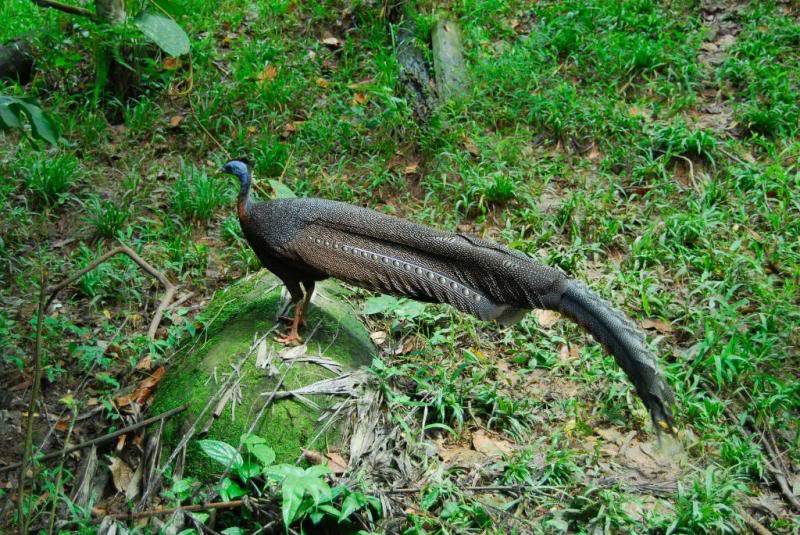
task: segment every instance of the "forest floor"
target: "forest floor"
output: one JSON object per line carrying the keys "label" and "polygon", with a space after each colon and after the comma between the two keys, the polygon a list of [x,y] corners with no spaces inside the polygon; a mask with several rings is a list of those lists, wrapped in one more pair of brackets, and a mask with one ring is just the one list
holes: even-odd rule
{"label": "forest floor", "polygon": [[[234,208],[237,182],[216,172],[230,156],[245,156],[253,163],[258,195],[270,196],[268,179],[279,179],[298,194],[341,200],[499,241],[584,280],[642,325],[676,391],[677,445],[665,462],[647,413],[612,358],[578,328],[552,314],[534,313],[511,329],[481,322],[442,305],[381,307],[365,318],[382,350],[372,369],[388,385],[403,385],[384,407],[409,445],[398,461],[420,467],[418,488],[394,495],[389,509],[355,501],[387,490],[365,480],[348,504],[359,511],[337,525],[345,503],[333,496],[328,510],[312,510],[294,523],[293,532],[346,529],[398,533],[723,532],[791,533],[800,530],[800,352],[800,12],[793,2],[589,0],[418,2],[409,13],[424,44],[438,15],[448,12],[462,27],[470,90],[419,125],[400,91],[391,29],[378,2],[259,1],[168,2],[191,41],[191,57],[161,57],[129,31],[106,32],[88,20],[37,7],[27,0],[7,0],[0,8],[0,39],[30,35],[37,55],[37,75],[24,87],[5,82],[0,93],[34,96],[59,124],[63,139],[57,148],[33,145],[10,130],[0,138],[0,468],[21,459],[33,377],[32,362],[41,273],[52,286],[123,242],[177,285],[182,304],[168,311],[152,342],[145,332],[164,289],[128,257],[117,256],[60,293],[42,330],[44,372],[33,445],[53,452],[147,415],[122,414],[117,398],[141,386],[198,327],[195,319],[215,291],[260,267],[242,238]],[[24,503],[32,528],[47,530],[51,511],[69,512],[60,529],[88,532],[115,492],[111,484],[90,508],[73,506],[78,455],[32,472]],[[138,62],[139,88],[128,99],[95,98],[92,53],[99,46],[147,56]],[[0,526],[17,529],[17,473],[0,473]],[[253,531],[260,517],[243,509],[195,518],[214,523],[213,532]],[[161,494],[164,507],[190,503],[182,480]],[[106,465],[114,443],[99,448]],[[203,497],[220,500],[212,486]]]}

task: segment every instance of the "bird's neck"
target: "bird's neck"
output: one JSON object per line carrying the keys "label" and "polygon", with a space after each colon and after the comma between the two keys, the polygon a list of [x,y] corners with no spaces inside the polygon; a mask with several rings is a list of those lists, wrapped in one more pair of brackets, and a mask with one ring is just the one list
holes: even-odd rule
{"label": "bird's neck", "polygon": [[238,214],[240,221],[245,221],[249,218],[249,213],[252,203],[250,195],[250,186],[251,186],[249,177],[244,177],[241,181],[241,185],[238,197],[237,208]]}

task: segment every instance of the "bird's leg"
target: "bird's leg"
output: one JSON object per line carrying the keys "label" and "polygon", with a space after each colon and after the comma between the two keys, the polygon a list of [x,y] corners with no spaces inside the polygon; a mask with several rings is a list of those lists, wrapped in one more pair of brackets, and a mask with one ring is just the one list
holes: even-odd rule
{"label": "bird's leg", "polygon": [[301,343],[302,339],[299,334],[299,327],[302,320],[304,300],[303,300],[295,304],[295,310],[294,317],[292,320],[291,326],[288,333],[276,337],[276,341],[282,344],[289,345],[295,345]]}
{"label": "bird's leg", "polygon": [[302,299],[296,302],[294,316],[291,320],[291,326],[288,333],[277,337],[275,340],[283,344],[292,345],[301,343],[302,339],[299,334],[299,327],[305,324],[305,312],[311,299],[314,289],[314,283],[312,282],[303,288],[304,292]]}

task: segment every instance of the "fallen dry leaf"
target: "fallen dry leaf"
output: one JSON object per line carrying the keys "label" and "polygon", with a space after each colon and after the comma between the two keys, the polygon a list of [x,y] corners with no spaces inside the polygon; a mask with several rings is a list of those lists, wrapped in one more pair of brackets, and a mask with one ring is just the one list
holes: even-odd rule
{"label": "fallen dry leaf", "polygon": [[175,128],[180,125],[184,118],[185,117],[180,115],[176,115],[172,117],[171,118],[169,122],[170,127]]}
{"label": "fallen dry leaf", "polygon": [[285,124],[281,132],[281,137],[286,139],[296,132],[301,125],[302,125],[304,121],[293,121]]}
{"label": "fallen dry leaf", "polygon": [[403,172],[406,175],[414,174],[417,170],[419,166],[420,165],[416,162],[412,162],[404,167]]}
{"label": "fallen dry leaf", "polygon": [[147,402],[152,395],[155,387],[160,381],[165,373],[165,367],[163,365],[157,369],[148,377],[141,381],[136,390],[131,394],[120,396],[114,399],[118,409],[127,406],[134,402],[142,405]]}
{"label": "fallen dry leaf", "polygon": [[629,109],[629,115],[636,117],[641,117],[649,120],[652,116],[652,112],[650,109],[641,107],[635,105],[631,105]]}
{"label": "fallen dry leaf", "polygon": [[481,429],[474,434],[472,440],[475,450],[488,456],[497,456],[508,455],[514,451],[514,446],[509,441],[499,438],[493,438],[487,435],[485,431]]}
{"label": "fallen dry leaf", "polygon": [[477,157],[480,153],[479,149],[472,139],[467,136],[463,136],[462,141],[465,149],[473,156]]}
{"label": "fallen dry leaf", "polygon": [[142,370],[146,371],[152,369],[152,356],[153,355],[149,354],[139,360],[135,367],[136,370]]}
{"label": "fallen dry leaf", "polygon": [[162,67],[166,70],[175,70],[182,66],[182,62],[179,58],[171,57],[167,57],[162,63]]}
{"label": "fallen dry leaf", "polygon": [[338,475],[343,473],[347,470],[348,463],[339,453],[335,452],[329,452],[325,454],[328,468],[335,474]]}
{"label": "fallen dry leaf", "polygon": [[277,68],[273,65],[270,64],[265,66],[263,70],[257,75],[257,79],[259,82],[270,81],[274,80],[277,76],[278,72]]}
{"label": "fallen dry leaf", "polygon": [[473,467],[486,461],[486,455],[473,449],[457,446],[449,448],[442,444],[438,444],[438,453],[442,461],[452,466],[467,468]]}
{"label": "fallen dry leaf", "polygon": [[112,457],[109,467],[112,477],[115,489],[119,492],[126,492],[133,478],[133,470],[123,461],[117,457]]}
{"label": "fallen dry leaf", "polygon": [[366,104],[368,97],[363,93],[359,92],[355,93],[352,100],[353,104],[360,105]]}
{"label": "fallen dry leaf", "polygon": [[650,319],[646,319],[641,322],[642,328],[647,329],[654,329],[662,333],[673,333],[673,328],[671,324],[663,320],[659,319],[652,320]]}
{"label": "fallen dry leaf", "polygon": [[405,355],[413,351],[415,347],[415,343],[413,338],[407,338],[404,343],[399,346],[394,350],[393,355]]}
{"label": "fallen dry leaf", "polygon": [[561,317],[559,313],[554,311],[541,309],[535,309],[533,312],[540,326],[544,328],[549,328],[556,324]]}
{"label": "fallen dry leaf", "polygon": [[329,86],[329,82],[325,79],[321,77],[318,77],[315,82],[320,87],[324,88],[328,88]]}
{"label": "fallen dry leaf", "polygon": [[57,422],[54,427],[57,431],[61,432],[65,432],[68,430],[69,426],[69,422],[66,420],[61,419]]}
{"label": "fallen dry leaf", "polygon": [[312,450],[302,449],[302,458],[311,464],[318,465],[322,464],[325,460],[324,456],[319,452]]}
{"label": "fallen dry leaf", "polygon": [[613,428],[597,428],[594,432],[607,441],[615,444],[621,446],[623,442],[624,436],[617,430]]}
{"label": "fallen dry leaf", "polygon": [[559,358],[560,362],[567,364],[571,362],[579,359],[579,352],[580,346],[563,344],[559,349]]}
{"label": "fallen dry leaf", "polygon": [[346,86],[350,89],[357,89],[365,85],[371,84],[374,82],[374,78],[370,77],[367,77],[357,82],[351,83]]}
{"label": "fallen dry leaf", "polygon": [[322,39],[322,43],[330,47],[336,48],[341,46],[342,42],[338,38],[331,36]]}
{"label": "fallen dry leaf", "polygon": [[376,345],[383,345],[386,341],[388,335],[386,331],[377,331],[370,334],[370,337]]}

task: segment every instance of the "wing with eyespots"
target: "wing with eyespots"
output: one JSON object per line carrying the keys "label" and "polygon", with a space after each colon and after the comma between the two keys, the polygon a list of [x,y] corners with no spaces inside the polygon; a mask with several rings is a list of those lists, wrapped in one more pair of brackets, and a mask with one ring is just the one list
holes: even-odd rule
{"label": "wing with eyespots", "polygon": [[480,280],[462,263],[455,263],[447,259],[400,244],[373,239],[313,224],[303,228],[292,241],[284,246],[286,253],[294,256],[304,264],[317,270],[354,285],[375,291],[408,297],[419,301],[449,303],[458,309],[486,320],[506,317],[511,307],[494,301],[491,294]]}
{"label": "wing with eyespots", "polygon": [[[566,276],[560,271],[537,263],[521,253],[480,238],[438,230],[371,210],[337,202],[319,199],[301,199],[298,211],[304,222],[304,232],[337,232],[343,243],[352,242],[353,246],[362,241],[369,254],[373,252],[369,247],[378,248],[387,256],[417,267],[426,268],[450,278],[468,289],[472,289],[493,303],[520,309],[541,308],[540,296],[550,292],[554,285]],[[386,266],[386,277],[395,265]],[[397,283],[388,279],[384,284]]]}

